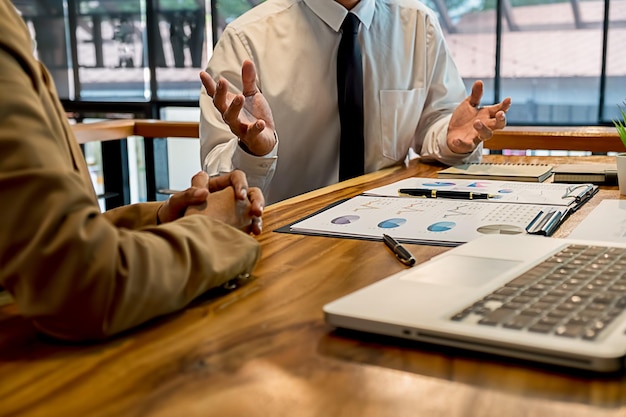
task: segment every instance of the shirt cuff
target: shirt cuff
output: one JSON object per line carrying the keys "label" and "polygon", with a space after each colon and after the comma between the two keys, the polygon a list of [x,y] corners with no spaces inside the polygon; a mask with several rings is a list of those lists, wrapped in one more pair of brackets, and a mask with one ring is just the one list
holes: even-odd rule
{"label": "shirt cuff", "polygon": [[278,139],[276,136],[276,142],[274,147],[268,154],[261,156],[256,156],[249,153],[239,146],[234,149],[232,160],[234,168],[239,169],[245,172],[250,186],[259,187],[265,192],[273,177],[276,168],[278,148]]}

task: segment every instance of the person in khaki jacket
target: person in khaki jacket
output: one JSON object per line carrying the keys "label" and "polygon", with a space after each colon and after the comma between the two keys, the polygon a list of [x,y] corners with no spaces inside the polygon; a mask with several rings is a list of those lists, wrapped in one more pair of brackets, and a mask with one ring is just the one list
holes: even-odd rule
{"label": "person in khaki jacket", "polygon": [[22,315],[29,318],[42,331],[55,337],[71,340],[99,339],[130,328],[153,318],[182,308],[199,295],[240,275],[251,272],[260,255],[259,243],[248,233],[259,234],[264,200],[259,188],[248,188],[242,171],[211,179],[202,172],[193,177],[191,189],[173,195],[167,202],[154,202],[131,205],[101,213],[82,153],[72,133],[48,71],[33,56],[32,41],[27,27],[9,0],[0,0],[0,178],[0,284],[13,296]]}

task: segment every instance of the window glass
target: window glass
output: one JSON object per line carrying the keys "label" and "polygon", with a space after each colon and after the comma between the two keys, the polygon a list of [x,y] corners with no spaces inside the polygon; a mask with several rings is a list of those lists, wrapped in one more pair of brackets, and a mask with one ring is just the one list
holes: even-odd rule
{"label": "window glass", "polygon": [[[169,183],[170,189],[177,190],[183,190],[189,187],[191,179],[195,174],[201,170],[200,155],[200,141],[196,138],[167,138],[168,165]],[[161,119],[169,121],[198,121],[200,117],[200,109],[197,107],[166,107],[161,110]]]}
{"label": "window glass", "polygon": [[207,26],[210,34],[210,27],[207,23],[206,9],[210,9],[210,2],[191,0],[158,0],[158,30],[156,34],[157,40],[155,53],[156,57],[156,74],[158,86],[158,97],[164,99],[180,99],[197,100],[201,85],[198,75],[199,71],[207,65],[209,47],[212,49],[212,42],[207,42]]}
{"label": "window glass", "polygon": [[149,75],[146,69],[144,41],[145,37],[145,5],[143,0],[108,0],[104,1],[78,0],[76,4],[77,10],[75,31],[77,54],[79,95],[81,99],[94,100],[142,101],[150,99]]}
{"label": "window glass", "polygon": [[[481,79],[485,84],[484,105],[509,96],[514,100],[508,116],[509,124],[566,125],[608,124],[619,114],[617,105],[626,100],[626,57],[622,52],[626,39],[626,0],[424,0],[438,17],[449,47],[469,92],[474,80]],[[68,101],[148,103],[146,116],[157,117],[159,108],[177,102],[196,107],[200,86],[198,73],[206,64],[211,54],[212,46],[227,24],[263,0],[20,0],[13,2],[22,13],[36,42],[35,53],[48,67],[55,81],[60,97]],[[609,6],[606,63],[602,63],[605,4]],[[501,34],[497,33],[496,3],[501,6]],[[603,67],[607,77],[601,82]]]}
{"label": "window glass", "polygon": [[602,54],[602,18],[604,3],[600,1],[553,2],[549,1],[521,2],[503,8],[503,21],[501,74],[503,94],[514,98],[515,104],[509,115],[509,122],[514,123],[539,124],[588,124],[597,122]]}
{"label": "window glass", "polygon": [[495,27],[496,17],[494,8],[484,10],[485,6],[474,1],[442,0],[428,0],[424,3],[437,13],[448,46],[469,93],[473,84],[477,80],[482,80],[484,84],[483,104],[489,104],[499,100],[496,96],[494,85],[496,63],[495,59],[496,43],[496,34]]}
{"label": "window glass", "polygon": [[73,75],[71,69],[69,57],[71,48],[68,42],[67,21],[63,0],[49,0],[47,1],[26,1],[16,4],[31,31],[35,44],[35,54],[46,66],[54,79],[59,96],[65,99],[74,99]]}
{"label": "window glass", "polygon": [[624,47],[626,44],[626,0],[611,0],[609,10],[609,26],[607,52],[606,77],[605,102],[603,115],[605,120],[613,120],[620,116],[618,105],[625,106],[626,96],[626,53],[624,53]]}

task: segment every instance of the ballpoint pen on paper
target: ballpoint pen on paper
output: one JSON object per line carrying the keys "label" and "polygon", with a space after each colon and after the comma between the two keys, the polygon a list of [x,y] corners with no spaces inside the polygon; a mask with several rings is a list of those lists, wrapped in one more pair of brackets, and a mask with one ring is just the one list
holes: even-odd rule
{"label": "ballpoint pen on paper", "polygon": [[496,198],[497,196],[491,194],[468,191],[460,191],[444,190],[428,189],[406,188],[402,188],[397,191],[401,195],[415,196],[429,198],[435,198],[466,199],[472,200],[477,199],[485,199]]}
{"label": "ballpoint pen on paper", "polygon": [[410,266],[415,265],[416,261],[412,254],[398,242],[393,238],[389,235],[383,234],[382,237],[384,242],[393,252],[400,261],[404,264]]}

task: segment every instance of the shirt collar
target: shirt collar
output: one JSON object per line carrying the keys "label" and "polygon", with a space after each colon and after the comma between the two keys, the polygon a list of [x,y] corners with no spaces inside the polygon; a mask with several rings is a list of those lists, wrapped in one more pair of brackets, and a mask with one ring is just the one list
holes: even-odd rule
{"label": "shirt collar", "polygon": [[[304,3],[322,20],[335,31],[339,32],[342,24],[349,11],[343,7],[343,6],[334,0],[304,0]],[[361,0],[350,12],[356,14],[363,25],[367,29],[370,25],[372,21],[375,8],[375,0]]]}

